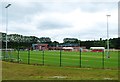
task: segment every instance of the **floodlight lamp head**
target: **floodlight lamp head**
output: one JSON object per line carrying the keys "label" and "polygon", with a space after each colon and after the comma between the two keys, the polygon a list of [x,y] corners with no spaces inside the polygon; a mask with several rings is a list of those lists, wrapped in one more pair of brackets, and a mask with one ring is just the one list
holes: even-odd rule
{"label": "floodlight lamp head", "polygon": [[7,8],[11,6],[11,4],[9,4],[4,8]]}

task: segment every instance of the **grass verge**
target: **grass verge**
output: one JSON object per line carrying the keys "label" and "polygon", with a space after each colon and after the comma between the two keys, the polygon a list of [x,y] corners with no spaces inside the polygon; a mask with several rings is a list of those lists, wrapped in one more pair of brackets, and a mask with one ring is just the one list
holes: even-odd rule
{"label": "grass verge", "polygon": [[47,66],[40,66],[32,65],[22,64],[7,62],[2,61],[2,79],[5,80],[118,80],[118,70],[116,69],[103,69],[83,68],[67,67],[63,67]]}

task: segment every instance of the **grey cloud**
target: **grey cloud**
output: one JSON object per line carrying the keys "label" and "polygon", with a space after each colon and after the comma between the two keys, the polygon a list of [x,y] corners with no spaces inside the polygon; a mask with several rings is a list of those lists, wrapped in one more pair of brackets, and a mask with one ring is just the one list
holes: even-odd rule
{"label": "grey cloud", "polygon": [[[17,5],[20,3],[15,2],[17,3],[13,2],[10,4],[13,4],[9,7],[11,8],[8,8],[8,16],[10,21],[14,21],[18,22],[16,21],[24,22],[24,18],[29,15],[31,15],[31,16],[39,12],[42,12],[43,8],[44,9],[41,4],[36,3],[32,2],[31,1],[32,5],[28,6]],[[2,9],[3,17],[6,17],[6,12],[5,5],[6,7],[7,3],[2,3]],[[27,3],[26,1],[25,3]]]}
{"label": "grey cloud", "polygon": [[[85,29],[83,32],[79,33],[79,36],[82,38],[84,38],[87,39],[85,38],[92,39],[96,38],[94,39],[105,38],[103,39],[107,38],[107,27],[105,22],[101,22],[99,23],[95,23],[97,24],[93,26],[88,29]],[[119,34],[118,33],[118,28],[116,24],[111,24],[113,25],[109,25],[109,37],[112,38],[114,37],[112,36],[115,35]],[[115,37],[117,36],[114,36]]]}
{"label": "grey cloud", "polygon": [[[89,3],[73,2],[56,3],[48,2],[30,2],[33,4],[30,6],[25,6],[19,5],[15,3],[12,3],[11,7],[9,9],[9,21],[14,21],[19,23],[17,24],[20,24],[25,21],[25,17],[29,15],[31,16],[30,18],[37,13],[42,13],[53,12],[57,12],[68,13],[76,9],[80,9],[84,12],[92,12],[92,13],[96,12],[100,11],[99,12],[104,10],[105,9],[109,9],[111,10],[117,8],[117,3],[111,2],[113,3],[106,2],[108,3]],[[66,36],[77,37],[81,39],[90,39],[102,37],[106,38],[106,23],[100,23],[98,24],[97,24],[90,29],[85,29],[85,31],[81,32],[75,32],[67,33]],[[39,22],[38,26],[37,24],[37,29],[40,30],[46,30],[55,29],[68,28],[69,31],[69,27],[73,27],[72,26],[70,23],[63,21],[65,20],[61,21],[52,19],[44,19],[46,20],[42,20],[42,22]],[[19,29],[19,30],[15,27],[11,27],[13,28],[15,28],[8,31],[19,33],[21,34],[28,34],[28,32],[26,33],[26,30],[24,29]],[[5,17],[5,8],[4,8],[6,4],[7,3],[3,4],[2,8],[4,18],[3,16],[4,19]],[[33,21],[29,19],[27,20],[26,21],[28,22]],[[113,28],[115,26],[114,24]],[[63,37],[65,36],[63,35],[62,35]],[[1,12],[0,15],[1,17]],[[115,29],[114,32],[116,31]],[[27,3],[26,1],[25,3]],[[58,35],[57,37],[59,37]],[[57,36],[57,33],[56,34]]]}
{"label": "grey cloud", "polygon": [[[114,2],[110,3],[111,2],[107,3],[109,2],[104,3],[100,3],[96,2],[95,4],[95,2],[87,3],[83,2],[85,3],[77,2],[79,3],[75,2],[67,2],[61,3],[45,2],[31,2],[30,6],[26,6],[18,5],[18,3],[12,3],[11,7],[9,9],[9,20],[17,21],[21,21],[23,22],[25,16],[31,15],[31,16],[37,13],[41,13],[54,12],[54,11],[57,12],[67,13],[79,8],[80,9],[85,12],[90,12],[94,13],[92,12],[103,11],[105,9],[111,9],[109,10],[116,8],[117,8],[117,3],[112,3]],[[5,18],[5,10],[4,6],[5,7],[7,3],[2,3],[3,15]],[[26,1],[25,3],[27,3]]]}
{"label": "grey cloud", "polygon": [[40,29],[44,30],[55,29],[68,28],[73,26],[71,24],[60,21],[50,20],[46,20],[44,21],[43,21],[39,23],[37,28]]}

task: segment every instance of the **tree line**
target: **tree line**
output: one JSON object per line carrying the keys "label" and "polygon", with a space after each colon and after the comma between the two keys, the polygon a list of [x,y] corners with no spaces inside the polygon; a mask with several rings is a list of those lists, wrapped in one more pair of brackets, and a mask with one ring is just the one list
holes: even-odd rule
{"label": "tree line", "polygon": [[[86,46],[87,50],[88,49],[92,46],[93,47],[103,47],[107,48],[107,39],[103,40],[99,40],[85,41],[81,41],[81,46]],[[120,43],[120,38],[112,38],[114,39],[110,38],[109,41],[109,46],[111,49],[115,48],[116,49],[120,49],[120,46],[119,41]]]}
{"label": "tree line", "polygon": [[[89,40],[83,41],[79,40],[76,38],[65,38],[63,39],[63,43],[59,43],[58,41],[53,41],[53,43],[49,37],[43,37],[39,38],[35,36],[25,36],[17,34],[9,34],[11,35],[7,35],[8,39],[7,40],[8,44],[8,48],[15,48],[13,49],[22,48],[28,48],[32,47],[32,44],[47,44],[52,47],[60,46],[63,45],[67,44],[68,46],[70,45],[83,46],[87,48],[88,49],[91,47],[105,47],[106,49],[107,45],[107,39],[103,40],[102,39],[101,37],[100,40]],[[119,45],[120,39],[120,38],[110,38],[109,40],[110,48],[120,49],[120,43]],[[1,33],[2,39],[1,38],[2,48],[3,48],[7,47],[6,46],[6,33]]]}

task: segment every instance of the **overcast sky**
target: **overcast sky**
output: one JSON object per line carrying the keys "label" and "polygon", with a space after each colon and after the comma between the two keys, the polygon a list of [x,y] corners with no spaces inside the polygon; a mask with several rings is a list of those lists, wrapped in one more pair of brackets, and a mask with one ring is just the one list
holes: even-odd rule
{"label": "overcast sky", "polygon": [[118,1],[120,0],[97,0],[99,1],[93,0],[84,0],[86,1],[78,0],[9,0],[9,2],[6,1],[8,0],[4,0],[4,2],[1,0],[0,4],[1,12],[3,13],[0,13],[0,19],[2,19],[0,23],[0,27],[2,27],[0,30],[0,32],[6,32],[6,13],[5,6],[9,3],[13,4],[8,8],[8,34],[15,34],[15,33],[27,36],[47,37],[49,37],[53,40],[51,41],[56,41],[63,42],[63,39],[66,38],[77,38],[81,40],[96,40],[100,38],[106,39],[107,37],[107,16],[105,15],[109,14],[112,16],[108,18],[109,30],[109,37],[112,38],[117,38],[118,36]]}

